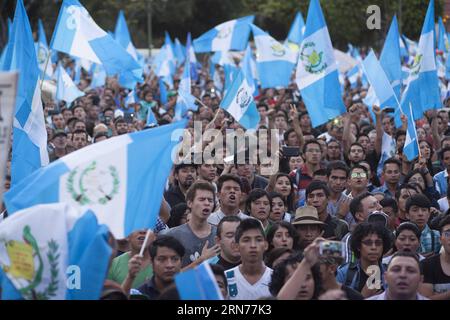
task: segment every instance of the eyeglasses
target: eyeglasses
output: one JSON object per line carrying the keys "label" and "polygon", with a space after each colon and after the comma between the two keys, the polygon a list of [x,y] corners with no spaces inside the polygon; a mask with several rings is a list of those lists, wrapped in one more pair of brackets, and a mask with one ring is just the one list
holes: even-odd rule
{"label": "eyeglasses", "polygon": [[443,231],[442,235],[447,238],[450,238],[450,230],[447,230]]}
{"label": "eyeglasses", "polygon": [[367,174],[365,172],[357,173],[359,172],[355,172],[351,174],[351,178],[367,178]]}
{"label": "eyeglasses", "polygon": [[374,240],[376,241],[369,240],[365,240],[361,242],[363,244],[370,247],[374,245],[377,247],[379,247],[383,246],[383,241],[381,240]]}

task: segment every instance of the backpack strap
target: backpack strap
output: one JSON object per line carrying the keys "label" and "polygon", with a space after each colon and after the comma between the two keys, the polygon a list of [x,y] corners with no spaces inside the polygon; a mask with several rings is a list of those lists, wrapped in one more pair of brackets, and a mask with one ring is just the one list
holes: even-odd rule
{"label": "backpack strap", "polygon": [[349,263],[349,266],[347,271],[346,278],[344,284],[345,286],[350,287],[351,287],[354,277],[357,272],[357,267],[355,263]]}

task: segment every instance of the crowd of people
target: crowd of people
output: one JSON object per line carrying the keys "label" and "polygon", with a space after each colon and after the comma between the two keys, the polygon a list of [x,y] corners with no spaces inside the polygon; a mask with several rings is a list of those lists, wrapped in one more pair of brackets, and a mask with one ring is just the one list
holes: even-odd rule
{"label": "crowd of people", "polygon": [[[376,300],[391,299],[450,299],[450,228],[448,175],[450,171],[450,148],[449,109],[430,110],[416,123],[420,156],[410,163],[403,153],[406,137],[407,119],[402,117],[403,127],[395,128],[393,114],[376,106],[368,107],[361,102],[368,90],[360,84],[353,88],[346,79],[344,95],[347,113],[317,128],[312,127],[310,117],[294,83],[290,87],[261,90],[255,98],[261,121],[258,130],[247,134],[255,139],[257,148],[248,147],[248,138],[230,161],[181,161],[175,165],[166,185],[158,223],[146,244],[143,256],[139,255],[148,230],[135,231],[126,239],[117,239],[115,256],[111,264],[101,299],[179,299],[174,280],[176,274],[208,260],[224,299],[297,299],[301,300],[322,299]],[[69,105],[49,99],[43,102],[47,126],[49,159],[54,161],[82,148],[117,136],[168,124],[174,121],[179,79],[174,78],[174,88],[167,93],[167,103],[162,103],[159,81],[151,72],[136,89],[137,103],[127,103],[128,90],[120,87],[115,78],[108,78],[104,87],[90,88],[90,75],[84,71],[78,87],[86,94]],[[195,121],[202,124],[202,133],[213,128],[223,133],[201,143],[201,152],[212,145],[225,150],[230,146],[227,138],[233,130],[243,130],[238,122],[219,106],[222,98],[224,75],[221,67],[215,67],[221,81],[210,79],[208,64],[203,64],[198,70],[198,79],[193,81],[192,94],[197,98],[198,110],[192,114],[186,131],[193,133]],[[322,243],[332,240],[342,243],[343,257],[325,255],[320,249]],[[276,154],[269,154],[275,162],[262,164],[260,151],[275,142]],[[150,112],[154,114],[158,124],[149,124],[147,120]],[[264,130],[269,133],[268,137],[258,134]],[[65,65],[73,73],[71,61]],[[243,153],[242,161],[238,161],[238,153]],[[5,187],[11,182],[8,175]]]}

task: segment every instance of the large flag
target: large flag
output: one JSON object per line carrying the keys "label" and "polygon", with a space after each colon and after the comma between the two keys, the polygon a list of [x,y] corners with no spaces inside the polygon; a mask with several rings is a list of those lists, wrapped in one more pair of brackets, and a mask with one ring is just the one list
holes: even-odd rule
{"label": "large flag", "polygon": [[[411,103],[414,114],[414,119],[418,120],[423,118],[423,113],[430,109],[438,109],[442,107],[440,97],[439,80],[437,74],[437,70],[435,57],[434,36],[434,0],[430,0],[429,6],[427,12],[423,26],[417,54],[414,59],[414,63],[411,69],[407,82],[407,86],[403,95],[401,103],[401,108],[405,114]],[[399,126],[398,118],[396,124]]]}
{"label": "large flag", "polygon": [[220,107],[232,115],[234,119],[240,123],[245,129],[256,129],[260,121],[260,117],[253,98],[253,92],[249,82],[248,76],[241,70],[235,78],[231,87],[226,94],[221,103]]}
{"label": "large flag", "polygon": [[194,40],[193,45],[195,52],[201,53],[203,52],[226,51],[235,50],[240,51],[244,51],[247,45],[250,32],[250,24],[253,23],[254,16],[246,16],[238,19],[225,22],[215,27]]}
{"label": "large flag", "polygon": [[413,114],[412,107],[410,104],[409,107],[406,114],[407,114],[408,122],[406,138],[404,147],[403,151],[405,155],[409,161],[413,161],[419,154],[418,140],[417,135],[416,127]]}
{"label": "large flag", "polygon": [[214,275],[208,262],[206,261],[197,267],[177,274],[175,277],[175,283],[181,300],[223,300],[223,297]]}
{"label": "large flag", "polygon": [[165,48],[166,60],[170,61],[169,62],[171,73],[171,75],[173,75],[175,71],[176,61],[175,53],[174,52],[174,46],[170,37],[170,35],[166,30],[165,35],[165,42],[164,46]]}
{"label": "large flag", "polygon": [[345,106],[343,102],[337,66],[331,41],[326,23],[318,0],[311,0],[309,8],[304,39],[300,51],[300,55],[297,67],[296,81],[301,93],[311,119],[313,126],[316,127],[346,112]]}
{"label": "large flag", "polygon": [[92,78],[92,79],[90,87],[92,88],[96,88],[104,86],[106,81],[106,73],[102,65],[96,64],[92,64],[91,68]]}
{"label": "large flag", "polygon": [[52,63],[50,60],[50,53],[45,32],[41,18],[38,21],[38,41],[36,44],[36,49],[38,62],[40,71],[43,75],[43,80],[49,80],[52,78],[54,70],[53,69]]}
{"label": "large flag", "polygon": [[289,48],[295,52],[297,52],[298,51],[302,41],[305,30],[305,23],[302,15],[301,12],[297,12],[297,13],[291,27],[287,38],[285,43]]}
{"label": "large flag", "polygon": [[8,43],[4,64],[4,70],[21,70],[18,86],[15,113],[13,133],[12,161],[11,165],[12,185],[16,185],[31,174],[36,170],[49,163],[47,147],[47,135],[41,98],[41,91],[39,87],[39,76],[40,76],[31,28],[29,22],[22,0],[18,0],[17,3],[14,20],[12,27],[11,36]]}
{"label": "large flag", "polygon": [[78,0],[64,0],[60,12],[51,43],[51,48],[71,55],[80,58],[86,59],[98,64],[102,64],[109,76],[119,75],[119,84],[133,90],[137,82],[142,82],[143,69],[133,57],[110,35],[98,26],[87,11]]}
{"label": "large flag", "polygon": [[396,95],[397,99],[400,101],[401,97],[402,79],[402,68],[401,57],[400,42],[401,42],[398,30],[398,24],[396,16],[394,16],[388,33],[385,41],[383,50],[380,56],[380,63],[384,70]]}
{"label": "large flag", "polygon": [[[387,76],[376,56],[372,49],[368,56],[364,60],[362,64],[362,68],[368,79],[368,80],[374,91],[378,101],[377,104],[383,109],[390,107],[390,108],[399,109],[399,103],[395,93]],[[373,106],[369,106],[370,109]]]}
{"label": "large flag", "polygon": [[75,84],[62,66],[63,65],[59,64],[57,72],[58,73],[57,82],[56,99],[60,101],[66,101],[67,105],[71,105],[72,102],[78,98],[85,95]]}
{"label": "large flag", "polygon": [[256,58],[258,74],[259,74],[261,86],[262,88],[287,87],[289,86],[291,77],[296,63],[297,55],[290,49],[277,41],[268,34],[253,24],[251,26],[256,46],[257,52]]}
{"label": "large flag", "polygon": [[137,51],[132,42],[131,38],[125,17],[123,10],[120,10],[119,13],[115,28],[114,36],[115,36],[116,41],[118,41],[123,48],[125,48],[128,53],[137,61],[139,60],[138,52]]}
{"label": "large flag", "polygon": [[52,163],[48,166],[36,172],[24,181],[5,194],[4,199],[8,212],[12,214],[19,210],[39,204],[65,202],[83,211],[90,209],[94,212],[100,223],[106,224],[117,238],[121,239],[138,229],[154,228],[163,195],[164,185],[172,167],[171,154],[175,152],[179,141],[176,130],[185,128],[186,121],[181,121],[176,123],[113,138],[84,148],[68,155]]}
{"label": "large flag", "polygon": [[107,273],[112,250],[108,243],[109,237],[108,228],[103,225],[98,225],[95,215],[91,212],[81,214],[67,204],[60,203],[35,206],[18,212],[4,221],[0,225],[0,285],[2,289],[2,299],[7,300],[16,299],[39,300],[98,300],[100,296]]}

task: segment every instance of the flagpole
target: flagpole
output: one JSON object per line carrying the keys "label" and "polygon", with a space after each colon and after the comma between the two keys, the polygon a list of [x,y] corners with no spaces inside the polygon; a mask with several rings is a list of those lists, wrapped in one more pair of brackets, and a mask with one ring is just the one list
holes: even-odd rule
{"label": "flagpole", "polygon": [[150,235],[152,232],[153,231],[149,228],[147,231],[143,244],[140,250],[139,256],[143,257],[144,251],[147,245],[148,240]]}
{"label": "flagpole", "polygon": [[40,90],[42,91],[43,86],[44,82],[45,75],[47,67],[48,67],[48,63],[50,59],[51,55],[51,49],[49,49],[48,54],[46,61],[46,63],[44,69],[42,73],[41,80]]}

